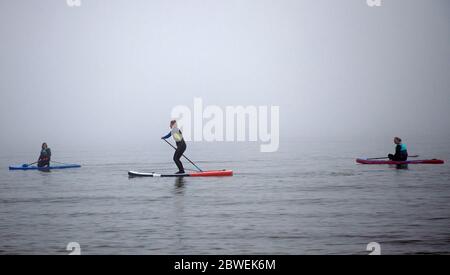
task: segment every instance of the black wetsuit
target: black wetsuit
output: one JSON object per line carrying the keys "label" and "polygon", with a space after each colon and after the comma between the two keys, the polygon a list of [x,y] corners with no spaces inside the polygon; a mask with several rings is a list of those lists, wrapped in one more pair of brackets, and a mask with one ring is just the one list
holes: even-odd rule
{"label": "black wetsuit", "polygon": [[408,153],[405,145],[401,144],[398,144],[396,147],[395,154],[389,154],[388,156],[390,160],[395,161],[407,161],[408,157]]}
{"label": "black wetsuit", "polygon": [[180,159],[183,155],[183,154],[186,150],[187,147],[181,132],[182,131],[177,128],[173,128],[166,136],[162,137],[162,139],[167,139],[172,136],[176,142],[177,148],[174,154],[173,159],[178,169],[178,173],[185,173],[183,165]]}
{"label": "black wetsuit", "polygon": [[176,142],[177,148],[174,154],[173,159],[175,163],[178,168],[179,172],[184,173],[184,168],[182,163],[180,160],[186,150],[187,147],[185,142],[184,139],[179,142]]}
{"label": "black wetsuit", "polygon": [[51,156],[51,152],[50,148],[45,148],[47,149],[42,149],[38,162],[38,167],[43,167],[50,166]]}

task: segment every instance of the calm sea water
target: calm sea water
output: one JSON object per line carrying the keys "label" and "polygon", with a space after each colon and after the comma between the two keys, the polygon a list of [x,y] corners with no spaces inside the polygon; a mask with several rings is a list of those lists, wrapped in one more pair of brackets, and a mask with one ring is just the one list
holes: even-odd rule
{"label": "calm sea water", "polygon": [[[0,254],[67,254],[66,245],[70,242],[79,242],[82,254],[367,254],[366,247],[369,242],[380,242],[382,254],[450,253],[450,170],[448,164],[410,166],[408,170],[400,170],[387,166],[371,166],[355,165],[354,158],[362,156],[382,156],[394,147],[388,143],[383,147],[360,145],[349,142],[290,141],[282,143],[279,153],[260,154],[258,144],[190,144],[186,154],[193,159],[204,169],[233,169],[236,176],[229,178],[186,178],[182,180],[167,178],[128,178],[127,170],[170,172],[177,170],[171,160],[172,151],[167,145],[151,146],[138,150],[131,150],[60,152],[54,148],[54,161],[82,163],[84,168],[49,173],[33,171],[11,172],[6,168],[11,164],[21,164],[28,161],[36,152],[2,156],[0,162]],[[437,157],[450,160],[450,144],[433,144],[421,143],[414,146],[423,157]]]}

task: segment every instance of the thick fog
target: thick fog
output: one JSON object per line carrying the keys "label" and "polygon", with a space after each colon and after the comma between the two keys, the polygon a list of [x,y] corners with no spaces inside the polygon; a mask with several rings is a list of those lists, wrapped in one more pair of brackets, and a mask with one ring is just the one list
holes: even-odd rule
{"label": "thick fog", "polygon": [[80,147],[101,145],[122,146],[140,145],[158,139],[167,132],[172,108],[178,105],[193,106],[194,98],[201,97],[205,105],[232,106],[239,105],[280,106],[280,139],[303,137],[360,139],[365,138],[379,138],[381,142],[389,142],[393,136],[447,139],[450,135],[450,4],[449,0],[382,0],[382,7],[369,7],[365,0],[308,0],[141,0],[137,1],[115,0],[81,0],[81,7],[69,7],[66,0],[0,0],[0,147],[2,151],[38,149],[43,140],[61,147]]}

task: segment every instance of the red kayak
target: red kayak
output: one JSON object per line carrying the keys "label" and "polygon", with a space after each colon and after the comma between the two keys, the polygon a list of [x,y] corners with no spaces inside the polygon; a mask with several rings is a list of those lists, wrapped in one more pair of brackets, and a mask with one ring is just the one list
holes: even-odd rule
{"label": "red kayak", "polygon": [[356,162],[360,164],[375,165],[397,165],[418,164],[444,164],[444,161],[442,160],[437,159],[421,160],[401,161],[381,160],[360,159],[357,159]]}

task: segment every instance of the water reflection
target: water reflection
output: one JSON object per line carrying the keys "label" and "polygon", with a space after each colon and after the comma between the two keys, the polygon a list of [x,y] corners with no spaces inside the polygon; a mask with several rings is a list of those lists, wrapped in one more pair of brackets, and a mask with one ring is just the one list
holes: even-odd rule
{"label": "water reflection", "polygon": [[185,179],[184,177],[180,177],[175,179],[175,193],[178,194],[183,193],[184,195]]}
{"label": "water reflection", "polygon": [[174,247],[178,250],[183,250],[185,247],[184,237],[185,221],[185,215],[184,211],[185,207],[185,177],[175,178],[175,182],[174,195],[175,193],[174,202],[174,214],[175,220],[174,218],[175,241]]}

